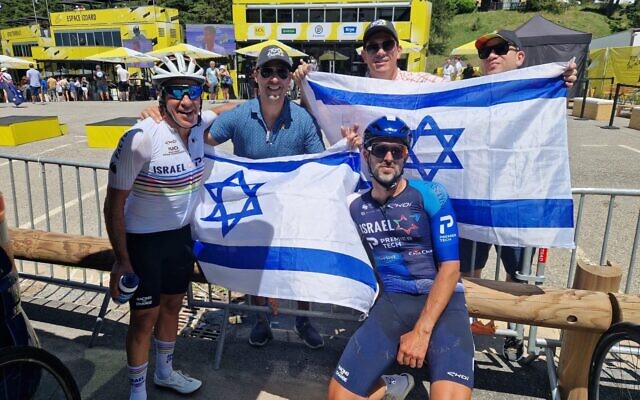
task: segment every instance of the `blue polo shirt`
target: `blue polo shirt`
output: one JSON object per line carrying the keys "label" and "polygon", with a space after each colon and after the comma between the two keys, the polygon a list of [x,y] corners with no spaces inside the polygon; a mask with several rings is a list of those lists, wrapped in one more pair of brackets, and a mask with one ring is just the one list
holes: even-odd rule
{"label": "blue polo shirt", "polygon": [[321,132],[312,116],[303,108],[287,99],[285,100],[283,110],[277,119],[272,131],[268,132],[266,124],[262,116],[258,99],[254,98],[229,111],[222,113],[214,122],[210,129],[212,135],[216,142],[220,144],[228,140],[232,140],[234,147],[234,154],[246,158],[257,159],[324,152],[325,147],[322,141]]}

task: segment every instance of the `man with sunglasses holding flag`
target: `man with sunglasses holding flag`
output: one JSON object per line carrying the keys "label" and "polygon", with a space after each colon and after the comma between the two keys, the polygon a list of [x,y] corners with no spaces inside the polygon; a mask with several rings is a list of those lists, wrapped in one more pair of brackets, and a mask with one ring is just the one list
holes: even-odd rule
{"label": "man with sunglasses holding flag", "polygon": [[[320,130],[315,121],[307,111],[289,99],[287,95],[291,79],[292,59],[283,49],[276,45],[263,47],[258,57],[256,66],[257,70],[258,96],[231,110],[223,113],[211,128],[211,136],[216,145],[232,140],[235,155],[253,159],[260,159],[322,152],[325,148]],[[295,330],[308,348],[317,349],[324,347],[324,339],[310,323],[308,317],[296,317]],[[273,337],[268,314],[260,313],[250,334],[249,343],[253,346],[260,347],[266,345]],[[253,296],[252,301],[259,305],[266,305],[266,299]],[[309,310],[309,302],[298,302],[298,309]]]}
{"label": "man with sunglasses holding flag", "polygon": [[157,122],[150,118],[140,121],[124,134],[111,158],[104,211],[107,230],[116,258],[110,278],[111,297],[117,299],[121,293],[118,286],[122,274],[133,273],[139,278],[138,286],[129,302],[131,311],[126,343],[128,374],[131,388],[129,400],[143,400],[147,398],[146,379],[150,338],[153,333],[156,355],[155,384],[185,394],[196,391],[201,385],[200,381],[174,369],[172,364],[179,314],[193,268],[194,261],[190,225],[204,167],[204,147],[205,133],[217,115],[209,111],[201,113],[204,72],[190,57],[177,53],[161,60],[152,79],[159,89],[159,101],[162,120]]}

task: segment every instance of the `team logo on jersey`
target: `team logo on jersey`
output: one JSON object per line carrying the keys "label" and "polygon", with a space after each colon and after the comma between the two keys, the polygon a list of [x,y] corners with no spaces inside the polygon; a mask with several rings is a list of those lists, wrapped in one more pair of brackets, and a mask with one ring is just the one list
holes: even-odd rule
{"label": "team logo on jersey", "polygon": [[439,228],[440,235],[445,235],[446,229],[449,228],[453,227],[453,217],[450,215],[446,215],[441,217],[440,218],[440,230]]}
{"label": "team logo on jersey", "polygon": [[403,232],[407,235],[410,235],[414,230],[418,228],[418,226],[412,221],[408,219],[405,215],[401,215],[400,219],[392,220],[396,224],[395,229]]}
{"label": "team logo on jersey", "polygon": [[[221,182],[207,183],[204,184],[205,188],[216,204],[213,209],[210,215],[201,219],[204,221],[217,221],[222,223],[222,234],[224,238],[242,219],[250,216],[263,214],[260,204],[257,197],[257,190],[266,183],[256,183],[248,184],[245,180],[244,171],[238,171]],[[228,211],[223,198],[223,192],[225,188],[236,188],[239,187],[246,197],[245,203],[240,211],[236,212],[230,212]]]}

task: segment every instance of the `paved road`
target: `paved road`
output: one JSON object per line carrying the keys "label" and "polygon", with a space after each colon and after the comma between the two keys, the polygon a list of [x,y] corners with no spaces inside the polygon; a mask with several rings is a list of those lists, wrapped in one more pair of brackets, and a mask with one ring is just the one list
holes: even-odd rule
{"label": "paved road", "polygon": [[[175,363],[205,381],[205,386],[193,399],[324,399],[327,380],[354,325],[346,322],[325,320],[319,321],[321,332],[327,339],[327,348],[320,351],[307,350],[291,332],[291,318],[281,317],[276,320],[276,340],[265,349],[253,350],[246,343],[250,324],[242,323],[233,326],[228,336],[221,371],[212,370],[213,341],[195,337],[197,332],[215,329],[219,315],[201,310],[190,317],[186,315],[182,325],[185,336],[179,340]],[[86,347],[94,316],[102,299],[94,294],[25,281],[24,287],[27,312],[32,318],[45,347],[61,358],[71,369],[82,388],[83,397],[89,399],[126,398],[127,391],[124,353],[121,348],[126,330],[127,310],[112,305],[102,335],[92,350]],[[617,130],[600,130],[601,123],[593,121],[577,121],[568,117],[572,187],[592,187],[640,189],[640,132],[626,128],[628,120],[616,119],[615,124],[624,128]],[[0,147],[0,152],[24,156],[71,160],[78,162],[106,165],[112,150],[87,148],[83,124],[119,117],[134,117],[150,103],[111,103],[80,102],[28,106],[18,109],[0,104],[0,115],[58,115],[61,122],[69,125],[68,135],[16,147]],[[516,399],[549,398],[549,389],[543,357],[526,366],[506,362],[499,356],[501,341],[495,338],[477,337],[476,399]],[[616,200],[611,242],[606,257],[627,268],[640,200],[621,198]],[[580,250],[583,255],[596,261],[600,258],[601,241],[607,204],[607,198],[587,198]],[[42,203],[41,170],[36,166],[29,168],[32,185],[26,184],[24,168],[15,166],[16,191],[25,194],[30,185],[34,197],[33,216],[42,230],[48,219],[38,205]],[[83,218],[96,219],[99,212],[92,204],[96,187],[101,200],[104,195],[104,176],[98,175],[95,180],[92,176],[82,176],[80,193],[84,203]],[[569,254],[568,250],[551,250],[547,272],[548,286],[562,287],[566,285]],[[56,229],[61,223],[60,190],[55,183],[58,171],[47,169],[48,193],[54,194],[49,209],[54,211],[48,223]],[[0,158],[0,191],[10,192],[9,165]],[[78,207],[76,187],[63,187],[64,201],[74,209]],[[171,399],[180,397],[151,388],[151,398]],[[29,210],[27,204],[21,204],[19,225],[28,220]],[[73,232],[80,228],[78,217],[70,216],[67,229]],[[90,234],[100,234],[97,222],[84,226]],[[411,399],[424,398],[425,390],[418,387],[411,395]],[[544,331],[542,336],[555,336],[555,332]],[[60,174],[73,177],[74,171],[65,171]],[[492,276],[492,268],[487,268],[485,277]],[[634,294],[639,292],[637,274]],[[13,209],[9,198],[9,211]],[[426,377],[417,375],[419,381]]]}

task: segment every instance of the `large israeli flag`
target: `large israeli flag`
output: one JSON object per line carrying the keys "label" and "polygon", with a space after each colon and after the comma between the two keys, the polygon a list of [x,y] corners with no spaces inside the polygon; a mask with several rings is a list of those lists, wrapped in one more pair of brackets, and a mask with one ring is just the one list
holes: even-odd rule
{"label": "large israeli flag", "polygon": [[341,143],[320,154],[253,160],[236,157],[208,146],[205,151],[207,176],[193,220],[192,229],[196,240],[195,253],[209,282],[245,293],[270,297],[336,304],[367,312],[373,304],[378,288],[374,273],[348,210],[347,195],[353,192],[359,181],[360,157],[358,153],[347,151],[345,144]]}
{"label": "large israeli flag", "polygon": [[349,126],[356,122],[362,131],[370,122],[384,115],[394,115],[404,120],[413,131],[414,141],[404,175],[440,182],[447,188],[454,205],[462,237],[483,242],[514,246],[557,247],[573,248],[573,203],[571,194],[566,125],[566,89],[561,76],[565,68],[563,63],[554,63],[479,78],[440,84],[382,80],[313,72],[302,84],[312,111],[330,142],[340,139],[340,125]]}

